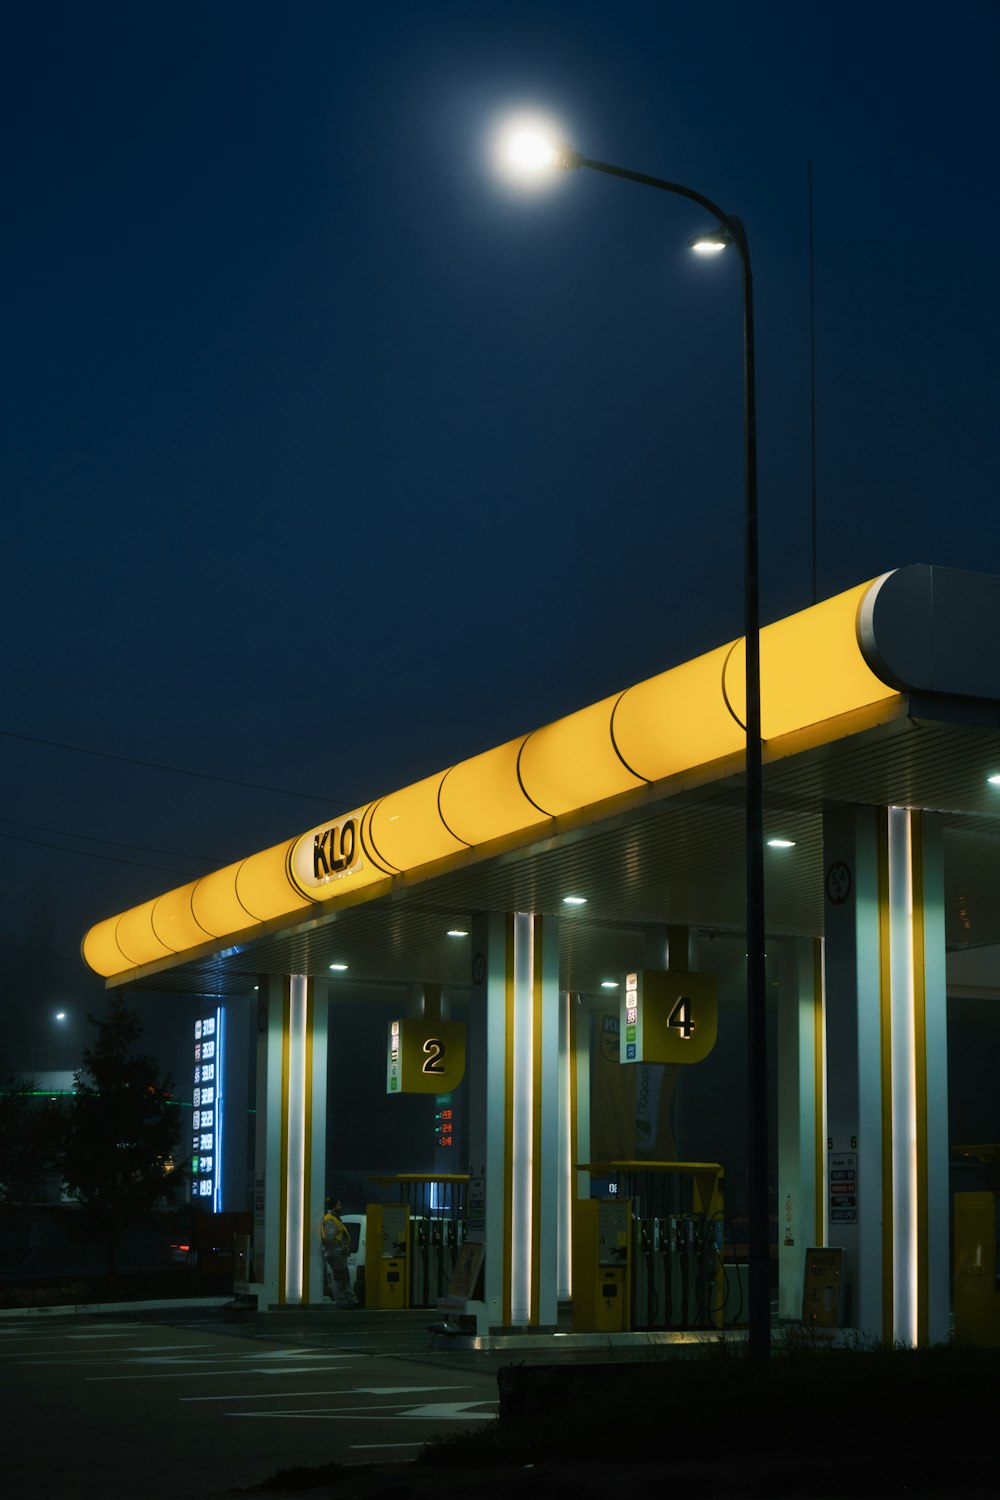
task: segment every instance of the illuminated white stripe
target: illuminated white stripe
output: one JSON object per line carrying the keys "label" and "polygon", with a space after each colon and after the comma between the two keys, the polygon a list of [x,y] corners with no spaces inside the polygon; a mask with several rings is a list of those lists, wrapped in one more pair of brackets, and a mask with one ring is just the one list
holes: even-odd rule
{"label": "illuminated white stripe", "polygon": [[571,1262],[572,1258],[571,1225],[573,1182],[572,1144],[571,1031],[571,1007],[573,1000],[569,992],[560,992],[559,1002],[558,1079],[558,1104],[559,1114],[558,1137],[559,1156],[558,1169],[558,1269],[557,1299],[566,1300],[571,1296],[572,1283]]}
{"label": "illuminated white stripe", "polygon": [[913,897],[910,812],[894,806],[888,810],[888,875],[889,881],[893,1232],[893,1339],[907,1347],[914,1346],[917,1338],[917,1195],[916,1098],[913,944]]}
{"label": "illuminated white stripe", "polygon": [[286,1301],[293,1303],[301,1302],[303,1293],[304,1222],[305,1216],[306,1059],[307,981],[304,976],[291,976],[289,990],[289,1055],[287,1141],[288,1145],[287,1196],[287,1213],[285,1229],[286,1264]]}
{"label": "illuminated white stripe", "polygon": [[514,952],[512,1154],[511,1293],[511,1316],[514,1326],[531,1323],[533,1074],[533,987],[534,919],[530,914],[518,913],[514,915]]}

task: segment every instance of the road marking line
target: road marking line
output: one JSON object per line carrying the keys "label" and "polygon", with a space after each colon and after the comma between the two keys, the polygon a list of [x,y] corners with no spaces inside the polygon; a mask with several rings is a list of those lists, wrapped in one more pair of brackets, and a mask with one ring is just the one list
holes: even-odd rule
{"label": "road marking line", "polygon": [[307,1371],[284,1368],[263,1368],[252,1371],[225,1369],[203,1370],[164,1370],[150,1374],[129,1373],[96,1377],[84,1377],[87,1382],[99,1383],[121,1381],[130,1381],[179,1379],[193,1380],[199,1378],[227,1378],[244,1374],[267,1375],[278,1377],[289,1375],[301,1375],[308,1373],[340,1369],[339,1365],[311,1366]]}
{"label": "road marking line", "polygon": [[355,1444],[349,1445],[352,1451],[410,1448],[424,1446],[424,1442],[420,1440],[406,1442]]}

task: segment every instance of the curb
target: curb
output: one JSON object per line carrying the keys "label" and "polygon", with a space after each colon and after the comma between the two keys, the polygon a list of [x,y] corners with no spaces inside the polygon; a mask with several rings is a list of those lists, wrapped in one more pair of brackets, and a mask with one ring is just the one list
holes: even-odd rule
{"label": "curb", "polygon": [[233,1300],[231,1296],[221,1297],[175,1299],[160,1299],[129,1302],[42,1305],[0,1309],[0,1320],[29,1317],[55,1317],[157,1310],[178,1310],[200,1308],[220,1308],[230,1304]]}

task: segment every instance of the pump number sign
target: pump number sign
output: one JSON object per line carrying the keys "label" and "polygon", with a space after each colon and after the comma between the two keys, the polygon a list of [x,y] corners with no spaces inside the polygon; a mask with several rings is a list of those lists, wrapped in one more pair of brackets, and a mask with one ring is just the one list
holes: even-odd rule
{"label": "pump number sign", "polygon": [[674,971],[645,970],[628,973],[625,977],[620,1010],[620,1060],[623,1064],[640,1063],[693,1063],[702,1061],[714,1047],[718,1029],[717,982],[715,976]]}
{"label": "pump number sign", "polygon": [[465,1068],[465,1027],[462,1023],[418,1018],[395,1020],[389,1024],[386,1092],[390,1094],[401,1093],[419,1093],[437,1095],[454,1090],[463,1079]]}

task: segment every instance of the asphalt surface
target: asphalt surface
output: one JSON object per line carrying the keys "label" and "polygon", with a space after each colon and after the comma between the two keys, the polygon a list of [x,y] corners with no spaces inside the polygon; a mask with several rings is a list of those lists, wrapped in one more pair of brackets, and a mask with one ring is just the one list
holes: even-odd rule
{"label": "asphalt surface", "polygon": [[[750,1466],[725,1451],[725,1412],[720,1412],[719,1441],[711,1453],[665,1453],[663,1463],[629,1465],[627,1434],[595,1430],[593,1451],[575,1462],[449,1471],[413,1462],[430,1437],[487,1423],[497,1415],[497,1370],[508,1364],[601,1359],[601,1354],[567,1340],[530,1340],[519,1350],[472,1351],[431,1348],[431,1312],[337,1311],[328,1307],[284,1311],[232,1323],[219,1306],[163,1305],[152,1308],[0,1315],[0,1391],[6,1436],[0,1478],[2,1500],[68,1495],[77,1500],[213,1500],[262,1492],[256,1487],[292,1469],[337,1464],[348,1468],[306,1490],[287,1481],[266,1490],[273,1500],[312,1495],[347,1500],[497,1500],[516,1491],[521,1500],[589,1500],[623,1487],[636,1492],[669,1489],[673,1500],[792,1500],[799,1495],[834,1500],[993,1500],[997,1486],[988,1475],[928,1476],[924,1485],[896,1479],[891,1455],[850,1475],[829,1468],[829,1455],[844,1453],[844,1436],[818,1434],[815,1464],[796,1470],[783,1468],[780,1454]],[[629,1357],[623,1348],[602,1357]]]}
{"label": "asphalt surface", "polygon": [[320,1310],[306,1314],[274,1315],[241,1324],[224,1323],[221,1311],[175,1310],[0,1319],[0,1395],[7,1434],[0,1487],[6,1500],[31,1500],[50,1493],[105,1500],[213,1497],[259,1483],[281,1469],[326,1463],[369,1464],[411,1459],[431,1436],[494,1418],[498,1395],[493,1360],[430,1352],[427,1313],[380,1316]]}

